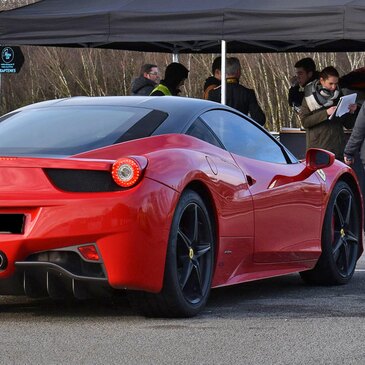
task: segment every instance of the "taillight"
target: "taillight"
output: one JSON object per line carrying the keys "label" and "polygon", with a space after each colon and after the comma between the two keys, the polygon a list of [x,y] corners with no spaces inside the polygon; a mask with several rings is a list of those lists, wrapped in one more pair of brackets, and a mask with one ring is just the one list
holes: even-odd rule
{"label": "taillight", "polygon": [[126,187],[131,187],[138,183],[142,175],[142,169],[138,161],[134,159],[130,158],[121,158],[114,163],[112,167],[112,176],[114,180],[119,186]]}

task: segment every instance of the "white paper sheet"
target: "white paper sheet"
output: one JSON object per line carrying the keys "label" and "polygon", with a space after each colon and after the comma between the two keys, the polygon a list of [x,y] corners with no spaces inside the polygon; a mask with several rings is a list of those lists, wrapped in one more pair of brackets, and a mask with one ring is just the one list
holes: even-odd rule
{"label": "white paper sheet", "polygon": [[350,104],[355,104],[356,102],[357,93],[353,93],[353,94],[346,95],[341,97],[337,105],[337,107],[335,111],[330,117],[329,119],[331,119],[335,116],[340,117],[345,114],[349,112],[349,108]]}

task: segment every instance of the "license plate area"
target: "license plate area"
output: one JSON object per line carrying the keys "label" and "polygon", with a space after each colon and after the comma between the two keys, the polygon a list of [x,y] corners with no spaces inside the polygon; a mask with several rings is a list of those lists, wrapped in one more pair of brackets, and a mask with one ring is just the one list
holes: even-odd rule
{"label": "license plate area", "polygon": [[6,214],[0,213],[0,234],[23,234],[24,230],[25,215],[23,214],[18,214],[14,213]]}

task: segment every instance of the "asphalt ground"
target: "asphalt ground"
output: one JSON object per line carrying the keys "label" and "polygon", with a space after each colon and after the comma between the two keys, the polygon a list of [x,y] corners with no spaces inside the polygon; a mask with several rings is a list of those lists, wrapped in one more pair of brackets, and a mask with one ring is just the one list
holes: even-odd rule
{"label": "asphalt ground", "polygon": [[342,364],[365,364],[365,259],[361,257],[354,277],[348,285],[332,287],[318,287],[305,285],[297,274],[212,290],[206,309],[197,317],[190,319],[149,319],[135,314],[124,299],[67,303],[48,300],[32,300],[21,297],[0,297],[0,364],[203,364]]}

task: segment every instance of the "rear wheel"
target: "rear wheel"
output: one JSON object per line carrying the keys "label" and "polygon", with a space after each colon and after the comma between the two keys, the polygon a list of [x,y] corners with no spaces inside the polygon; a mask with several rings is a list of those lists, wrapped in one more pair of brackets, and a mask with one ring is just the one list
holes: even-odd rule
{"label": "rear wheel", "polygon": [[331,285],[346,284],[352,277],[355,270],[359,252],[359,246],[361,230],[361,217],[358,205],[355,200],[354,194],[347,183],[342,181],[337,183],[331,195],[326,212],[324,222],[322,233],[322,253],[317,264],[314,269],[300,273],[304,281],[313,284]]}
{"label": "rear wheel", "polygon": [[164,285],[162,291],[156,294],[129,291],[129,297],[133,306],[146,315],[152,316],[175,317],[188,317],[196,315],[205,305],[210,292],[214,263],[214,232],[210,215],[201,197],[195,191],[187,190],[182,194],[175,211],[171,227],[165,266]]}

